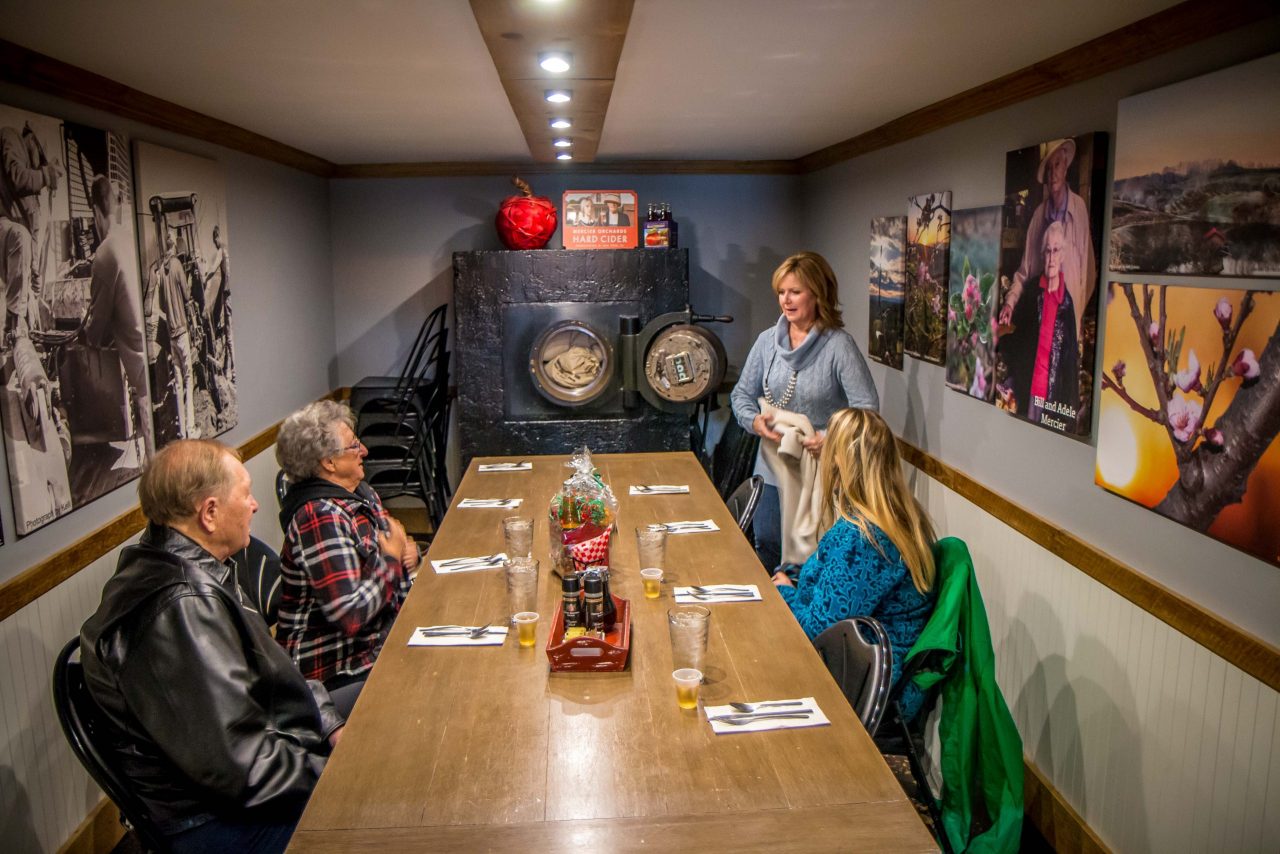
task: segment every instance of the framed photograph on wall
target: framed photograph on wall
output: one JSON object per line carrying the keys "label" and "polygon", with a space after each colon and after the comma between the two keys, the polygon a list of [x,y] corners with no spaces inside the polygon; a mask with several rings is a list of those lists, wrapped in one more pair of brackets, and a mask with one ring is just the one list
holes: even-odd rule
{"label": "framed photograph on wall", "polygon": [[1006,189],[1001,240],[1000,297],[997,315],[996,404],[1033,424],[1081,440],[1087,440],[1091,431],[1097,320],[1098,246],[1105,198],[1106,134],[1092,133],[1050,140],[1006,154]]}
{"label": "framed photograph on wall", "polygon": [[906,273],[904,351],[912,356],[939,365],[945,362],[946,337],[945,306],[948,290],[951,209],[951,192],[947,191],[919,195],[910,198],[907,222],[905,267]]}
{"label": "framed photograph on wall", "polygon": [[628,190],[568,190],[563,195],[562,235],[565,249],[625,249],[638,247],[639,223],[636,192]]}
{"label": "framed photograph on wall", "polygon": [[138,170],[138,232],[143,261],[144,302],[150,375],[154,392],[153,415],[158,446],[178,438],[211,438],[233,428],[238,420],[238,411],[230,297],[231,290],[225,180],[221,165],[215,161],[145,142],[136,143]]}
{"label": "framed photograph on wall", "polygon": [[994,355],[996,343],[995,308],[999,302],[997,281],[1001,227],[1001,206],[954,211],[952,218],[949,285],[947,313],[946,383],[949,387],[989,403],[994,393]]}
{"label": "framed photograph on wall", "polygon": [[1103,488],[1280,567],[1280,532],[1276,512],[1280,491],[1280,293],[1146,284],[1113,283],[1109,284],[1095,481]]}
{"label": "framed photograph on wall", "polygon": [[905,265],[904,254],[906,217],[873,217],[871,225],[869,297],[870,301],[869,324],[869,354],[872,359],[898,369],[903,367],[903,336]]}
{"label": "framed photograph on wall", "polygon": [[1119,101],[1109,263],[1111,271],[1211,276],[1280,277],[1280,56],[1274,55]]}
{"label": "framed photograph on wall", "polygon": [[0,349],[4,380],[0,404],[17,533],[24,535],[136,478],[153,447],[136,243],[134,235],[132,164],[125,141],[114,133],[0,105],[0,152],[4,160],[0,242],[15,262],[4,266],[4,328]]}

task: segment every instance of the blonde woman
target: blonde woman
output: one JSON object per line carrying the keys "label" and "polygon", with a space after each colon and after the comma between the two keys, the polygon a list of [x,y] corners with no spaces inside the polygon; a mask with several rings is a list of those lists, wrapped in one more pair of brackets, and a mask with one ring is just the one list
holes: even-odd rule
{"label": "blonde woman", "polygon": [[[899,679],[905,654],[918,639],[934,607],[935,568],[931,550],[935,537],[929,518],[911,494],[903,476],[894,438],[883,418],[874,411],[853,408],[840,410],[829,420],[820,471],[821,489],[828,498],[822,510],[821,529],[826,530],[815,554],[806,561],[795,584],[781,571],[772,578],[810,639],[835,623],[854,616],[870,616],[882,623],[893,646],[893,683]],[[903,694],[904,711],[914,717],[923,697],[913,684]]]}

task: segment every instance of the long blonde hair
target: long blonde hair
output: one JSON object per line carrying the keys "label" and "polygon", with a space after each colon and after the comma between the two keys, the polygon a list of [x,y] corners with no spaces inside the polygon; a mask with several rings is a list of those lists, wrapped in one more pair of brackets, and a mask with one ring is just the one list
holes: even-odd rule
{"label": "long blonde hair", "polygon": [[898,549],[918,591],[925,593],[933,587],[936,573],[932,553],[935,534],[928,516],[908,489],[902,470],[894,436],[883,418],[876,411],[847,408],[836,412],[829,421],[820,464],[821,489],[826,497],[821,514],[822,530],[828,529],[838,519],[844,519],[857,526],[884,556],[884,551],[868,525],[875,524]]}
{"label": "long blonde hair", "polygon": [[803,251],[792,255],[785,259],[774,272],[772,278],[772,287],[775,293],[780,292],[782,280],[788,275],[794,274],[801,285],[814,296],[816,312],[815,324],[819,331],[844,328],[842,313],[838,306],[838,283],[834,272],[824,257],[815,252]]}

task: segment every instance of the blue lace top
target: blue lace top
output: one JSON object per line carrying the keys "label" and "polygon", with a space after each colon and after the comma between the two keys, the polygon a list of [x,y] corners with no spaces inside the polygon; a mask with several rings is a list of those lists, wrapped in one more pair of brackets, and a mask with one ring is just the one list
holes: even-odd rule
{"label": "blue lace top", "polygon": [[[779,587],[780,593],[811,640],[836,622],[855,616],[870,616],[881,622],[892,644],[892,678],[895,686],[900,677],[905,656],[920,635],[934,607],[934,595],[918,592],[899,551],[878,527],[870,526],[884,554],[851,522],[840,518],[820,540],[817,551],[803,564],[796,587]],[[917,686],[909,685],[903,693],[903,710],[910,717],[914,717],[924,699]]]}

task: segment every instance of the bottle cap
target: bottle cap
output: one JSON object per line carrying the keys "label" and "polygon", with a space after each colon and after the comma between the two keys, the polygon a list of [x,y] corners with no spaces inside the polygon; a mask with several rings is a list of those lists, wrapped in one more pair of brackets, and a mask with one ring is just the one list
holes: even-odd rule
{"label": "bottle cap", "polygon": [[581,582],[577,574],[571,572],[563,577],[562,582],[562,592],[568,594],[576,594],[581,588]]}
{"label": "bottle cap", "polygon": [[583,581],[585,592],[589,595],[603,593],[603,580],[599,573],[594,572],[585,573]]}

